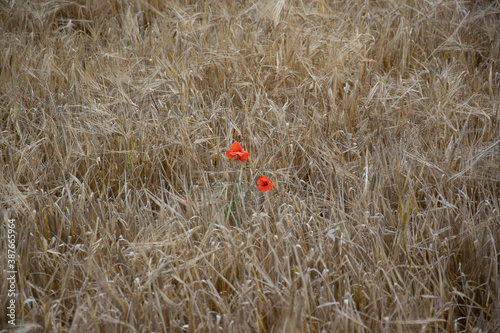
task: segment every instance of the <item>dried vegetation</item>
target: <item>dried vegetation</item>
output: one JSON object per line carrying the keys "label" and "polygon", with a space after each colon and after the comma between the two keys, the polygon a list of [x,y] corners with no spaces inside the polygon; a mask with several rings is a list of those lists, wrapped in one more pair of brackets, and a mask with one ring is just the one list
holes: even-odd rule
{"label": "dried vegetation", "polygon": [[[17,219],[18,319],[19,331],[77,332],[491,332],[500,330],[500,282],[499,277],[500,225],[500,4],[495,1],[430,0],[356,1],[225,1],[91,0],[2,1],[0,7],[0,206],[3,221]],[[225,152],[236,139],[251,155],[246,163],[226,159]],[[256,192],[255,182],[264,172],[275,185],[269,193]],[[6,248],[6,230],[1,229],[0,247]],[[1,295],[6,295],[7,281],[0,281]],[[4,299],[0,322],[6,326]]]}

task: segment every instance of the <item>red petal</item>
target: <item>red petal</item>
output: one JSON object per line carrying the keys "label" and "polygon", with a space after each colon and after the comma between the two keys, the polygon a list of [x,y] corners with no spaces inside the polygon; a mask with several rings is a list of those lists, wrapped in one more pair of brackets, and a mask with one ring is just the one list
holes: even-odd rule
{"label": "red petal", "polygon": [[249,153],[245,151],[241,151],[243,152],[237,152],[238,158],[241,162],[245,162],[247,159],[249,155]]}
{"label": "red petal", "polygon": [[231,150],[227,151],[226,152],[226,156],[231,159],[233,159],[236,155],[237,153]]}
{"label": "red petal", "polygon": [[242,149],[242,148],[239,142],[233,142],[235,143],[231,144],[231,146],[230,146],[233,151],[241,151]]}

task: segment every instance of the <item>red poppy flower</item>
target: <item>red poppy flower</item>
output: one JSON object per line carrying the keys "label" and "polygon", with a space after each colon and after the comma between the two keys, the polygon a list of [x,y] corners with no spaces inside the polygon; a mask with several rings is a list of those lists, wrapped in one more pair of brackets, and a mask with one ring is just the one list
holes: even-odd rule
{"label": "red poppy flower", "polygon": [[248,152],[243,150],[239,142],[234,142],[231,146],[231,150],[226,151],[226,156],[231,159],[236,159],[242,161],[240,162],[245,162],[250,154]]}
{"label": "red poppy flower", "polygon": [[257,180],[257,189],[262,192],[266,192],[270,190],[273,186],[273,182],[272,184],[268,179],[267,176],[264,175]]}

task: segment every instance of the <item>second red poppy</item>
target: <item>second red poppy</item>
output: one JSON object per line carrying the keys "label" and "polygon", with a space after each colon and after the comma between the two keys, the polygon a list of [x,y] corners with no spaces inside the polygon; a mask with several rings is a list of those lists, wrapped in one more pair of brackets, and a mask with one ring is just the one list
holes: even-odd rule
{"label": "second red poppy", "polygon": [[270,190],[273,186],[273,182],[272,184],[268,179],[267,176],[261,176],[257,181],[257,189],[262,192],[266,192]]}

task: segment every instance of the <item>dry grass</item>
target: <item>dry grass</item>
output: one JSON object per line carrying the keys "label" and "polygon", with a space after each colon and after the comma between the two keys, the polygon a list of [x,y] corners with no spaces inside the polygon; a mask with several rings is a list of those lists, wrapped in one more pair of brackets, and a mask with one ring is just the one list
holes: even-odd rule
{"label": "dry grass", "polygon": [[[500,330],[500,281],[498,276],[500,243],[500,5],[496,1],[429,0],[359,1],[222,1],[95,0],[3,1],[0,10],[0,166],[0,202],[3,219],[15,218],[18,225],[18,331],[85,332],[492,332]],[[226,159],[225,152],[241,133],[241,146],[251,154],[246,164]],[[276,184],[268,194],[256,191],[255,182],[264,173]],[[0,247],[6,248],[6,228],[1,229]],[[0,293],[6,296],[7,282],[2,278]],[[3,297],[1,323],[7,328]],[[193,206],[179,204],[186,198]]]}

